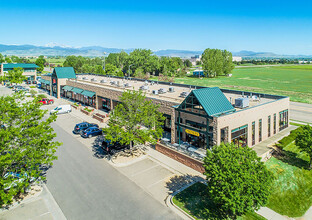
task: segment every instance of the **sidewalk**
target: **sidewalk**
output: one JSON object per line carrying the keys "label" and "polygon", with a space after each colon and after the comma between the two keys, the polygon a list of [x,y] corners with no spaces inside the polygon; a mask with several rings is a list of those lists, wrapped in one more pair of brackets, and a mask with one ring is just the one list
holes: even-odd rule
{"label": "sidewalk", "polygon": [[58,205],[51,194],[46,185],[43,185],[43,190],[38,196],[27,199],[23,201],[19,204],[17,204],[9,209],[0,211],[0,219],[11,220],[27,219],[46,220],[66,220],[66,218]]}
{"label": "sidewalk", "polygon": [[260,143],[255,145],[252,149],[256,152],[258,156],[263,158],[263,159],[268,156],[271,152],[272,150],[271,146],[275,143],[276,143],[281,139],[286,136],[289,135],[290,132],[298,127],[290,125],[289,127],[271,137],[265,140]]}

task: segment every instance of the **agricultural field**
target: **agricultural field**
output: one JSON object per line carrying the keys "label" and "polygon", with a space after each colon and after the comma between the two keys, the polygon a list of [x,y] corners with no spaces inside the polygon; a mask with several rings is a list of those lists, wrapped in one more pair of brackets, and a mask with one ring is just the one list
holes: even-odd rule
{"label": "agricultural field", "polygon": [[308,103],[312,104],[312,65],[285,65],[285,66],[253,67],[235,68],[232,73],[232,77],[223,76],[216,78],[199,78],[191,76],[180,78],[175,78],[176,83],[190,84],[195,85],[212,87],[216,86],[222,88],[240,90],[273,94],[289,96],[292,102],[293,101]]}
{"label": "agricultural field", "polygon": [[[52,64],[55,64],[57,67],[57,65],[61,65],[62,66],[66,58],[47,58],[46,61]],[[36,59],[30,59],[31,62],[35,63]]]}

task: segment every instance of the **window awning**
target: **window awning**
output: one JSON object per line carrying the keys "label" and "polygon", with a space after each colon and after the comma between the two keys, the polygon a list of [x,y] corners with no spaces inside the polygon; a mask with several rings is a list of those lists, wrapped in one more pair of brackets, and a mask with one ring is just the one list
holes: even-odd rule
{"label": "window awning", "polygon": [[48,80],[41,79],[41,83],[43,83],[49,85],[50,85],[50,81]]}
{"label": "window awning", "polygon": [[75,88],[71,86],[67,86],[67,85],[63,87],[63,90],[68,91],[74,90],[72,89]]}
{"label": "window awning", "polygon": [[84,90],[79,88],[73,87],[73,89],[71,91],[78,94],[82,93]]}
{"label": "window awning", "polygon": [[84,90],[81,94],[85,96],[92,97],[95,95],[95,92],[90,91],[86,90]]}

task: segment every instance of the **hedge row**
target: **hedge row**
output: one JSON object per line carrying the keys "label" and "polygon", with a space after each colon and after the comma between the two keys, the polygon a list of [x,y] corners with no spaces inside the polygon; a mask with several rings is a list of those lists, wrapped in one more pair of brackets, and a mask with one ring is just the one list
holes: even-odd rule
{"label": "hedge row", "polygon": [[280,140],[279,141],[276,145],[278,147],[282,149],[294,141],[295,141],[295,140],[297,133],[297,132],[300,127],[296,128],[296,129],[291,131],[289,135],[285,137]]}

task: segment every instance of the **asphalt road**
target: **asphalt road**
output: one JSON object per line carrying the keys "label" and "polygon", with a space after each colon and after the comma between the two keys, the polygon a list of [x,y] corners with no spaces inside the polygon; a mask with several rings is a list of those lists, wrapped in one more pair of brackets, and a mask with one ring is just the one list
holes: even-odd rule
{"label": "asphalt road", "polygon": [[57,135],[56,141],[64,142],[57,152],[58,160],[54,162],[54,166],[48,171],[47,178],[47,186],[63,212],[66,218],[71,219],[159,219],[180,219],[171,210],[160,203],[144,191],[138,186],[102,159],[97,159],[89,149],[65,131],[58,125],[54,122],[53,127]]}
{"label": "asphalt road", "polygon": [[295,102],[290,102],[290,119],[305,122],[312,123],[312,104],[301,103]]}

